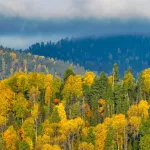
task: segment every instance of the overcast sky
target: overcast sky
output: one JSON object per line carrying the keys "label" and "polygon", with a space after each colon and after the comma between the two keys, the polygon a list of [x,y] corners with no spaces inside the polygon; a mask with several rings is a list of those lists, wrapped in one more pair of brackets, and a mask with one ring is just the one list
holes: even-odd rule
{"label": "overcast sky", "polygon": [[117,34],[117,35],[124,34],[150,34],[150,0],[0,0],[0,45],[17,48],[25,48],[34,43],[44,41],[44,42],[52,40],[52,41],[56,41],[63,37],[69,36],[70,37],[100,36],[112,35]]}

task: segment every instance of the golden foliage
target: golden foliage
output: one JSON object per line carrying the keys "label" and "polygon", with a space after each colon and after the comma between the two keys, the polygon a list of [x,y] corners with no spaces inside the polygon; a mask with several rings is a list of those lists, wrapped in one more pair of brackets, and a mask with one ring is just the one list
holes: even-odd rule
{"label": "golden foliage", "polygon": [[30,137],[26,137],[25,140],[28,144],[30,146],[30,150],[33,150],[33,142]]}
{"label": "golden foliage", "polygon": [[43,136],[38,136],[37,139],[36,146],[36,150],[41,150],[43,145],[51,143],[50,142],[50,136],[48,136],[44,134]]}
{"label": "golden foliage", "polygon": [[31,115],[35,120],[38,116],[39,112],[39,107],[38,103],[35,103],[32,110]]}
{"label": "golden foliage", "polygon": [[113,83],[113,76],[109,76],[108,78],[108,82],[111,86]]}
{"label": "golden foliage", "polygon": [[59,146],[56,145],[52,146],[50,144],[47,144],[43,145],[41,150],[60,150]]}
{"label": "golden foliage", "polygon": [[128,113],[129,118],[133,116],[137,116],[147,119],[149,114],[148,115],[149,106],[147,101],[143,100],[141,100],[138,105],[133,105],[129,108]]}
{"label": "golden foliage", "polygon": [[144,85],[143,90],[144,91],[149,94],[150,92],[150,68],[147,69],[146,69],[142,72],[142,76]]}
{"label": "golden foliage", "polygon": [[82,87],[82,83],[81,76],[79,75],[75,75],[77,76],[70,75],[67,80],[64,87],[63,92],[63,97],[65,100],[70,98],[68,97],[79,97],[83,95]]}
{"label": "golden foliage", "polygon": [[135,80],[131,72],[127,72],[124,77],[122,81],[122,83],[123,87],[127,90],[133,88],[134,86],[134,80]]}
{"label": "golden foliage", "polygon": [[83,124],[83,120],[79,117],[74,119],[68,120],[62,124],[62,131],[63,131],[65,135],[69,135],[78,133],[81,128],[82,128]]}
{"label": "golden foliage", "polygon": [[57,106],[56,106],[58,109],[58,113],[61,120],[61,123],[63,123],[67,121],[67,119],[65,109],[62,103],[61,103]]}
{"label": "golden foliage", "polygon": [[78,150],[94,150],[94,145],[90,143],[84,142],[83,142],[79,144]]}
{"label": "golden foliage", "polygon": [[131,128],[131,133],[132,131],[135,137],[137,133],[138,133],[141,122],[141,117],[134,116],[130,116],[132,117],[129,119],[129,124]]}
{"label": "golden foliage", "polygon": [[53,75],[49,74],[45,76],[44,85],[45,88],[49,86],[49,87],[53,87],[52,86]]}
{"label": "golden foliage", "polygon": [[10,150],[16,150],[16,145],[15,145],[18,139],[16,132],[13,127],[14,126],[10,126],[4,133],[4,136],[3,136],[6,149],[8,150],[12,149]]}
{"label": "golden foliage", "polygon": [[88,86],[92,86],[90,85],[93,84],[95,78],[95,74],[92,72],[86,72],[85,76],[84,77],[84,83],[88,85]]}
{"label": "golden foliage", "polygon": [[49,86],[46,87],[45,96],[45,102],[47,105],[50,101],[52,96],[52,88]]}
{"label": "golden foliage", "polygon": [[11,90],[4,85],[3,82],[0,82],[0,115],[6,117],[8,112],[12,107],[13,106],[14,94]]}
{"label": "golden foliage", "polygon": [[106,139],[107,129],[105,125],[106,124],[100,124],[96,126],[95,129],[95,149],[98,150],[104,150],[105,141]]}

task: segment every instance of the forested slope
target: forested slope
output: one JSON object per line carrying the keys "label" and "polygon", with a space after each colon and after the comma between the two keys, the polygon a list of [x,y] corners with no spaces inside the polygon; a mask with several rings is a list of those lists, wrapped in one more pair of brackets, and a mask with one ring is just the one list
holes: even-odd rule
{"label": "forested slope", "polygon": [[149,109],[150,87],[150,69],[147,69],[142,72],[137,80],[134,79],[131,69],[128,69],[124,75],[123,79],[120,80],[118,66],[115,64],[112,70],[111,76],[107,76],[103,71],[98,77],[92,72],[88,72],[84,75],[76,75],[69,67],[64,74],[64,79],[50,74],[38,73],[29,73],[19,72],[4,80],[0,80],[0,149],[9,150],[33,150],[31,149],[40,150],[117,150],[150,150],[150,113]]}
{"label": "forested slope", "polygon": [[[27,73],[28,72],[41,72],[54,74],[60,76],[61,78],[64,72],[71,64],[69,61],[66,62],[62,60],[56,59],[51,58],[37,55],[33,55],[30,53],[28,53],[20,51],[10,50],[6,50],[5,48],[1,47],[0,50],[0,78],[4,78],[9,76],[16,72],[22,71]],[[81,74],[85,72],[84,68],[79,66],[80,65],[74,66],[76,65],[72,65],[72,67],[76,74],[77,73],[81,73]]]}
{"label": "forested slope", "polygon": [[108,73],[111,73],[111,69],[114,63],[117,63],[119,66],[121,75],[123,75],[125,70],[130,66],[133,70],[134,74],[135,74],[148,67],[149,67],[150,63],[150,37],[148,36],[131,36],[125,35],[127,36],[114,36],[90,38],[76,38],[68,39],[70,38],[63,39],[57,42],[58,43],[48,42],[47,44],[41,43],[37,43],[29,47],[28,51],[34,54],[42,55],[60,59],[65,61],[69,60],[69,61],[74,63],[75,64],[79,64],[87,69],[92,70],[99,72],[104,71]]}

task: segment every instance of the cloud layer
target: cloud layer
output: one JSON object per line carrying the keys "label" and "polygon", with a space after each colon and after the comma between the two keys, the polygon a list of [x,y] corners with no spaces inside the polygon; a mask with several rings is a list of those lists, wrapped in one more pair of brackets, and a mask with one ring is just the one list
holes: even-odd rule
{"label": "cloud layer", "polygon": [[116,35],[133,34],[150,35],[150,0],[0,0],[0,45],[17,48],[26,48],[32,44],[43,41],[46,42],[51,40],[56,41],[64,37],[78,37],[97,36]]}
{"label": "cloud layer", "polygon": [[143,18],[150,19],[150,11],[149,7],[150,5],[150,1],[148,0],[0,0],[0,13],[1,15],[10,16],[15,16],[19,17],[28,18],[55,19],[65,18],[69,19],[76,18],[98,18],[96,19],[111,18],[127,19],[136,18]]}

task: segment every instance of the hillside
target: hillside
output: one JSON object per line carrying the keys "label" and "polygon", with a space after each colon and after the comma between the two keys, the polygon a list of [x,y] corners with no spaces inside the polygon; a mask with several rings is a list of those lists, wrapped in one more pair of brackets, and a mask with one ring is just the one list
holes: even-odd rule
{"label": "hillside", "polygon": [[129,66],[133,69],[134,73],[134,75],[150,65],[150,37],[148,36],[110,36],[108,37],[86,38],[82,38],[78,39],[74,38],[70,39],[66,38],[61,40],[56,43],[48,42],[47,44],[41,43],[37,43],[29,47],[28,51],[34,54],[42,55],[44,56],[48,56],[66,61],[69,60],[69,61],[74,63],[75,64],[80,64],[80,65],[85,67],[85,69],[94,70],[99,72],[104,71],[108,73],[111,69],[114,63],[118,63],[120,70],[122,76],[124,72]]}
{"label": "hillside", "polygon": [[29,72],[31,73],[18,72],[6,79],[0,81],[0,149],[3,150],[78,150],[140,150],[150,150],[150,136],[149,132],[150,126],[150,107],[149,103],[150,91],[150,69],[147,69],[142,72],[136,81],[130,69],[126,71],[126,72],[122,80],[119,77],[118,67],[115,63],[111,76],[107,76],[103,71],[100,76],[96,76],[93,72],[88,72],[84,75],[78,75],[65,72],[66,75],[64,80],[57,76],[57,77],[50,74],[37,73]]}
{"label": "hillside", "polygon": [[[37,55],[33,55],[30,53],[28,53],[20,51],[10,50],[6,50],[5,48],[1,47],[0,54],[0,78],[8,77],[9,76],[16,72],[20,71],[29,72],[40,72],[49,73],[53,74],[58,75],[63,78],[63,75],[64,71],[72,64],[68,61],[66,62],[58,59],[55,59],[47,57]],[[81,74],[85,72],[84,68],[79,66],[80,65],[74,66],[76,65],[72,65],[72,67],[75,73],[81,73]]]}

